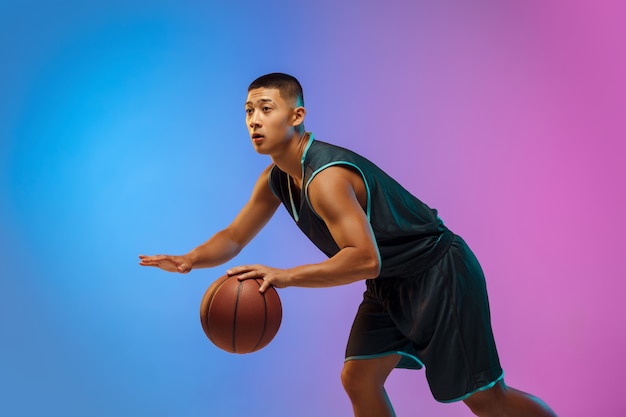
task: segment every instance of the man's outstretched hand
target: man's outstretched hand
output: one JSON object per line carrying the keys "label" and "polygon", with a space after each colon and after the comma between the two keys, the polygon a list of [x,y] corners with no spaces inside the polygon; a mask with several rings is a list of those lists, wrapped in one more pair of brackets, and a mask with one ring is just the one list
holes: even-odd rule
{"label": "man's outstretched hand", "polygon": [[187,257],[183,256],[159,255],[151,256],[139,255],[140,261],[140,265],[147,266],[157,267],[165,271],[183,273],[188,273],[192,268],[192,262]]}

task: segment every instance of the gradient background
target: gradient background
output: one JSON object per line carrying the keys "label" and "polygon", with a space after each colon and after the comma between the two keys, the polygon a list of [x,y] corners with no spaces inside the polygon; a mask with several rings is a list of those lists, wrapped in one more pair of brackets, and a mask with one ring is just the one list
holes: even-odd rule
{"label": "gradient background", "polygon": [[[245,130],[243,106],[249,81],[272,70],[291,73],[303,82],[308,113],[306,125],[320,139],[352,148],[378,163],[440,214],[449,227],[466,238],[479,257],[487,274],[495,332],[508,384],[541,396],[562,416],[626,416],[623,394],[625,337],[624,324],[626,201],[626,34],[621,1],[406,1],[222,2],[182,0],[25,0],[18,2],[0,1],[0,251],[3,261],[0,284],[0,414],[8,416],[348,416],[352,410],[339,381],[345,342],[364,284],[317,290],[292,288],[281,290],[285,317],[279,334],[266,349],[251,355],[231,355],[218,350],[204,337],[197,314],[203,290],[230,266],[251,262],[281,267],[322,260],[322,255],[304,239],[283,210],[239,257],[225,266],[181,276],[138,267],[137,254],[184,253],[227,224],[245,201],[258,174],[270,161],[254,152]],[[395,371],[387,386],[398,416],[470,416],[463,404],[441,405],[432,399],[422,371]]]}

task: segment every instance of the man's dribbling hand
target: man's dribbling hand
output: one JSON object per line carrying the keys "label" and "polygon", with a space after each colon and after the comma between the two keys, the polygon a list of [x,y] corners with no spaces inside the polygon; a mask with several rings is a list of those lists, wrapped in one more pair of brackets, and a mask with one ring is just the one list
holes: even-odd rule
{"label": "man's dribbling hand", "polygon": [[291,277],[286,270],[273,268],[261,265],[247,265],[230,268],[226,273],[230,276],[237,276],[237,279],[241,281],[248,279],[262,279],[263,282],[258,290],[262,293],[271,286],[282,288],[289,286]]}
{"label": "man's dribbling hand", "polygon": [[139,255],[140,261],[140,265],[147,266],[157,267],[165,271],[183,273],[188,273],[192,268],[192,262],[187,257],[183,256],[159,255],[151,256]]}

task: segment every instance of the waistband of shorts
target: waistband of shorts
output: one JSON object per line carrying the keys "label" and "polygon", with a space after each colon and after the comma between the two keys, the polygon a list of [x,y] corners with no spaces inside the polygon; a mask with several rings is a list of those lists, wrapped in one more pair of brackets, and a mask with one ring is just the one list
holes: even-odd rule
{"label": "waistband of shorts", "polygon": [[402,276],[414,276],[423,272],[433,267],[444,255],[448,250],[452,244],[456,235],[448,229],[445,229],[440,235],[434,248],[428,254],[414,262],[409,262],[404,265],[394,269],[394,270],[384,276],[378,277],[381,279],[387,279]]}

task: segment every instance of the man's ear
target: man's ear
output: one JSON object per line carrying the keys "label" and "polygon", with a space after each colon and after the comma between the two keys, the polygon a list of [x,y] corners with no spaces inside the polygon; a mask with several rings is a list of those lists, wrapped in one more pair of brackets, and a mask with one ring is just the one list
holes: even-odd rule
{"label": "man's ear", "polygon": [[294,127],[302,125],[304,121],[306,114],[306,110],[303,106],[299,106],[294,109],[293,114],[293,120],[292,124]]}

